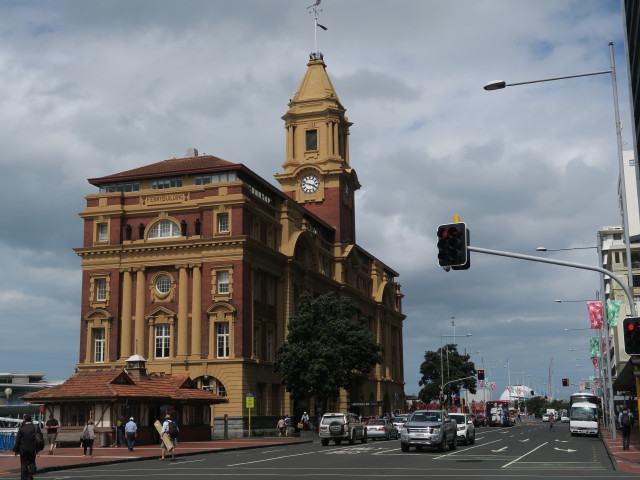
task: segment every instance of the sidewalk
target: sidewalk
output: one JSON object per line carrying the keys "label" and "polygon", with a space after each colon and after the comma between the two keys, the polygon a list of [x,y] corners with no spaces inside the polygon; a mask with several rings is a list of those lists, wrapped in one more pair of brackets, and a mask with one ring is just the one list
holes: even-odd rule
{"label": "sidewalk", "polygon": [[611,439],[611,433],[608,428],[600,427],[600,435],[612,461],[616,470],[640,474],[640,434],[636,425],[631,430],[631,437],[629,450],[623,450],[622,443],[622,434],[620,430],[616,430],[616,440]]}
{"label": "sidewalk", "polygon": [[[146,446],[135,447],[133,452],[129,452],[126,447],[94,447],[93,457],[83,457],[83,451],[82,447],[64,448],[56,448],[53,455],[48,455],[48,445],[37,457],[36,464],[39,472],[55,471],[86,466],[91,466],[160,458],[161,450],[159,445],[144,445]],[[180,457],[205,453],[287,445],[312,442],[314,435],[305,435],[301,437],[269,437],[237,438],[225,440],[215,440],[200,442],[179,442],[175,455],[178,462]],[[0,478],[4,476],[20,474],[20,461],[18,456],[14,456],[13,452],[4,451],[0,453]],[[167,455],[164,461],[170,461],[171,456]]]}

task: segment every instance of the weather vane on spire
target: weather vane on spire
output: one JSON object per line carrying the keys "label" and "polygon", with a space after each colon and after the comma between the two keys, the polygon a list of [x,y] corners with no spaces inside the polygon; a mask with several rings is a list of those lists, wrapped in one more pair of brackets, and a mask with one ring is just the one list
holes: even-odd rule
{"label": "weather vane on spire", "polygon": [[326,31],[328,28],[323,25],[318,23],[318,13],[323,11],[319,7],[321,0],[316,0],[315,3],[307,7],[307,9],[312,9],[308,12],[314,15],[314,21],[315,25],[314,32],[314,45],[315,51],[310,54],[310,58],[314,59],[315,58],[321,58],[323,57],[322,53],[318,51],[317,44],[317,29],[318,27]]}

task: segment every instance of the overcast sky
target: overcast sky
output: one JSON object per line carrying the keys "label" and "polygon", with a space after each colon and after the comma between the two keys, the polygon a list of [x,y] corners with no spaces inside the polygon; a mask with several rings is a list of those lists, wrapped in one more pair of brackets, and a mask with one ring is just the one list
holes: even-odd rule
{"label": "overcast sky", "polygon": [[[608,42],[614,41],[625,149],[633,149],[620,0],[322,0],[319,21],[329,29],[315,31],[309,0],[82,0],[56,1],[0,0],[0,128],[3,210],[0,220],[0,259],[5,274],[0,279],[0,372],[45,372],[48,380],[68,378],[78,360],[80,313],[80,260],[71,249],[82,246],[84,195],[97,192],[86,180],[183,155],[188,147],[249,167],[276,185],[273,175],[282,171],[285,149],[284,113],[305,72],[315,33],[332,81],[351,122],[350,159],[363,188],[356,192],[358,243],[400,273],[406,318],[404,329],[406,393],[418,393],[419,367],[425,352],[455,340],[441,335],[474,335],[455,339],[461,351],[473,352],[472,359],[498,384],[495,397],[507,386],[509,369],[513,383],[524,374],[538,391],[552,367],[554,386],[566,397],[560,379],[568,376],[573,384],[594,373],[586,350],[591,331],[563,331],[590,326],[585,303],[554,303],[553,299],[593,299],[599,284],[598,273],[475,253],[470,270],[445,273],[436,263],[436,227],[458,215],[469,225],[473,246],[535,255],[535,247],[561,248],[595,246],[597,227],[621,224],[617,201],[618,162],[610,74],[484,91],[483,84],[495,79],[520,82],[610,69]],[[595,249],[545,254],[572,262],[597,264]]]}

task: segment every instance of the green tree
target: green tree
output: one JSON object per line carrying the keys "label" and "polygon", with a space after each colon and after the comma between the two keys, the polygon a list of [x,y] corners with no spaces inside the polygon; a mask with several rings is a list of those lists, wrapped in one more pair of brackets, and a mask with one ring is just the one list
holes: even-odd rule
{"label": "green tree", "polygon": [[281,344],[277,350],[274,369],[282,375],[282,381],[287,390],[296,398],[300,399],[315,396],[321,401],[323,411],[326,411],[328,399],[339,397],[341,388],[348,388],[351,381],[356,375],[367,374],[378,364],[383,362],[382,346],[376,342],[375,336],[367,327],[367,320],[360,315],[360,309],[347,297],[337,297],[333,292],[314,298],[310,292],[304,292],[301,296],[298,308],[298,315],[290,318],[288,324],[288,334],[285,342]]}
{"label": "green tree", "polygon": [[458,353],[456,344],[448,344],[435,351],[425,351],[424,360],[420,367],[421,379],[418,384],[423,387],[419,393],[419,398],[426,403],[439,398],[442,383],[453,381],[444,387],[443,393],[450,398],[452,394],[460,391],[464,387],[472,394],[476,393],[476,378],[463,378],[477,375],[474,363],[470,361],[470,355]]}

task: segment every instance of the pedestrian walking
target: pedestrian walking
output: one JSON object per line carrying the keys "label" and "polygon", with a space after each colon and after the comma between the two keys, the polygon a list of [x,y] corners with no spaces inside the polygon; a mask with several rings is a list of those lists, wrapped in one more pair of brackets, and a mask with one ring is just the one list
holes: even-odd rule
{"label": "pedestrian walking", "polygon": [[15,456],[20,455],[21,473],[20,480],[33,480],[33,476],[36,472],[36,455],[38,450],[37,445],[37,435],[39,434],[42,441],[42,446],[40,449],[44,446],[42,435],[38,426],[33,423],[30,415],[25,415],[22,424],[19,428],[17,434],[13,449]]}
{"label": "pedestrian walking", "polygon": [[284,419],[285,427],[285,436],[288,436],[290,425],[291,427],[291,417],[287,414],[286,414]]}
{"label": "pedestrian walking", "polygon": [[89,456],[92,457],[93,455],[93,445],[96,438],[96,434],[95,430],[94,421],[90,418],[82,431],[81,440],[82,438],[83,454],[84,458],[87,454],[87,449],[89,452]]}
{"label": "pedestrian walking", "polygon": [[285,432],[285,421],[283,417],[280,417],[280,418],[277,423],[277,428],[279,431],[279,436],[284,436]]}
{"label": "pedestrian walking", "polygon": [[58,431],[60,427],[59,422],[55,419],[53,415],[50,415],[45,425],[47,430],[47,438],[49,445],[48,455],[53,455],[57,436]]}
{"label": "pedestrian walking", "polygon": [[135,422],[133,417],[130,417],[129,422],[126,423],[125,428],[125,433],[127,442],[127,446],[129,451],[134,451],[135,442],[137,435],[137,426]]}
{"label": "pedestrian walking", "polygon": [[555,416],[552,412],[550,415],[549,413],[549,419],[550,431],[554,431]]}
{"label": "pedestrian walking", "polygon": [[631,427],[634,422],[634,418],[632,413],[625,407],[623,411],[619,413],[618,419],[618,423],[621,427],[623,440],[623,450],[629,450],[630,443]]}
{"label": "pedestrian walking", "polygon": [[[171,451],[171,460],[175,462],[175,451],[177,444],[177,438],[179,431],[177,424],[172,420],[171,415],[167,414],[163,423],[161,431],[161,437],[165,434],[171,443],[172,448]],[[161,451],[161,460],[165,460],[165,452],[167,448],[165,443],[162,438],[160,439]]]}

